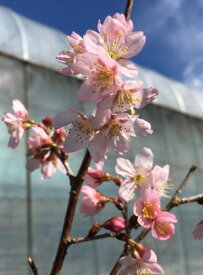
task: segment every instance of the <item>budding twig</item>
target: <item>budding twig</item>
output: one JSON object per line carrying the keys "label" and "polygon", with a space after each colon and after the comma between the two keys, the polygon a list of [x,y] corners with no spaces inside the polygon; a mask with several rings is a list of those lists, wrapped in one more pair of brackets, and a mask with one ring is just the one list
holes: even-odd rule
{"label": "budding twig", "polygon": [[32,258],[30,257],[28,257],[27,260],[30,267],[34,275],[39,275],[38,270]]}
{"label": "budding twig", "polygon": [[[169,211],[174,207],[179,206],[177,205],[193,202],[203,201],[203,194],[200,194],[198,195],[185,198],[179,198],[180,195],[188,182],[189,179],[191,175],[195,172],[197,168],[196,166],[192,166],[189,170],[187,174],[177,189],[172,197],[163,210],[168,211]],[[113,268],[110,274],[111,275],[116,275],[121,266],[120,262],[119,264],[119,259],[124,256],[128,254],[124,249]],[[135,240],[136,242],[140,242],[150,231],[150,229],[144,229],[137,237]]]}

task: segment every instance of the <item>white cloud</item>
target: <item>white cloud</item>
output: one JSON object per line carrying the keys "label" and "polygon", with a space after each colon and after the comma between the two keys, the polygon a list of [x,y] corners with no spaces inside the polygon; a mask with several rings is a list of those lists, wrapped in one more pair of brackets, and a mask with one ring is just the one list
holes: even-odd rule
{"label": "white cloud", "polygon": [[178,58],[177,62],[181,62],[185,67],[182,73],[182,80],[193,87],[203,89],[203,15],[203,4],[202,0],[194,0],[190,1],[186,0],[154,0],[149,2],[140,19],[142,20],[142,24],[147,32],[149,37],[153,35],[153,39],[159,39],[159,43],[163,45],[171,48]]}

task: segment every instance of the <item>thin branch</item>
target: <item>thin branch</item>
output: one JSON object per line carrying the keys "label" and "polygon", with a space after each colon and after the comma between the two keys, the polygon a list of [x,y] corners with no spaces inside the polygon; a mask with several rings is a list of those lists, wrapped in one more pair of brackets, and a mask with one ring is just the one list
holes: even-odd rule
{"label": "thin branch", "polygon": [[197,169],[197,167],[196,166],[192,166],[189,170],[185,177],[179,186],[170,200],[165,207],[164,210],[167,211],[171,210],[174,206],[174,201],[176,201],[179,197],[186,185],[187,184],[190,177]]}
{"label": "thin branch", "polygon": [[34,275],[39,275],[38,270],[32,258],[30,257],[28,257],[27,260],[30,267]]}
{"label": "thin branch", "polygon": [[52,270],[50,274],[51,275],[56,275],[60,273],[63,265],[64,259],[67,253],[67,251],[71,243],[70,241],[71,239],[71,234],[72,226],[77,204],[84,177],[90,164],[91,158],[91,157],[88,151],[87,151],[84,157],[81,165],[76,177],[70,177],[70,181],[71,187],[69,200],[65,217],[64,222],[63,228],[57,252],[53,266]]}
{"label": "thin branch", "polygon": [[127,22],[130,18],[130,17],[133,5],[134,1],[135,0],[128,0],[126,5],[125,12],[125,14],[124,12]]}
{"label": "thin branch", "polygon": [[173,207],[175,207],[182,204],[188,204],[186,203],[196,202],[203,201],[203,194],[197,194],[199,195],[189,196],[191,197],[180,198],[176,199],[173,203]]}
{"label": "thin branch", "polygon": [[59,158],[64,167],[66,171],[66,175],[69,177],[75,177],[75,176],[72,171],[69,165],[66,161],[66,160],[60,152],[55,148],[54,147],[53,151],[55,155]]}
{"label": "thin branch", "polygon": [[182,192],[184,188],[188,182],[189,179],[192,174],[197,170],[197,166],[192,166],[189,170],[187,174],[182,182],[176,191],[173,197],[175,198],[180,197],[180,195]]}
{"label": "thin branch", "polygon": [[92,241],[111,237],[116,237],[117,235],[118,234],[114,232],[110,232],[108,233],[101,234],[99,235],[89,237],[91,236],[89,236],[77,238],[73,238],[69,241],[71,245],[72,244],[76,244],[84,242]]}

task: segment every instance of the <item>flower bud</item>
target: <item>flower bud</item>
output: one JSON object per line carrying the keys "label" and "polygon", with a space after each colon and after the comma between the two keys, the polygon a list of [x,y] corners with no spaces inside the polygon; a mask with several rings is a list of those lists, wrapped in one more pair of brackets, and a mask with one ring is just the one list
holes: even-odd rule
{"label": "flower bud", "polygon": [[123,230],[124,228],[125,230],[125,222],[124,218],[120,217],[112,217],[112,218],[106,221],[103,225],[104,228],[114,232],[119,232]]}

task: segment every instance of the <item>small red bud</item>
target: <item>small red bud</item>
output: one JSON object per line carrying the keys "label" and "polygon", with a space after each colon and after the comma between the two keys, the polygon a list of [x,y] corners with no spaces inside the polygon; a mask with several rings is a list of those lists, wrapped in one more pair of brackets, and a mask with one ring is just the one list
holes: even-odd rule
{"label": "small red bud", "polygon": [[104,228],[114,232],[119,232],[123,230],[124,228],[125,230],[125,222],[124,218],[120,217],[112,217],[112,218],[108,220],[102,225]]}

